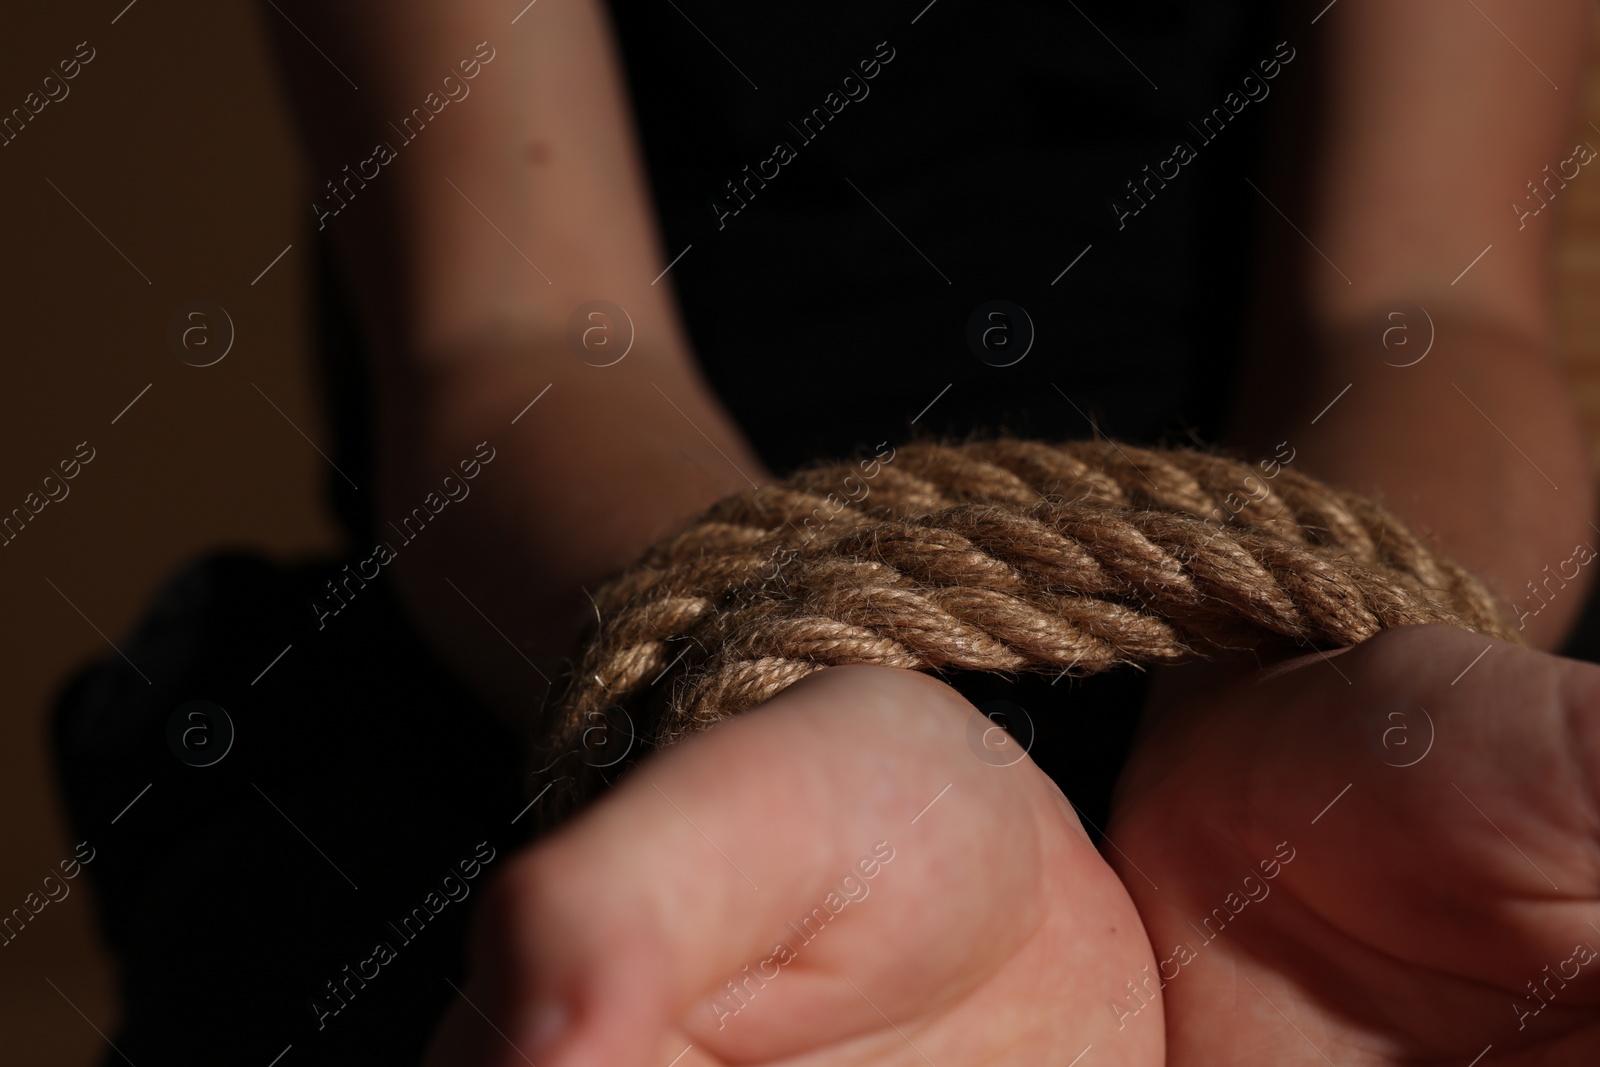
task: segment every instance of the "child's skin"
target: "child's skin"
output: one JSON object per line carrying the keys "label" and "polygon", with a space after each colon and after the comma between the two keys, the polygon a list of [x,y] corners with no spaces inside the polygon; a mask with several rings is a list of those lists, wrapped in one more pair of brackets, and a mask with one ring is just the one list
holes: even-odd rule
{"label": "child's skin", "polygon": [[[663,1067],[688,1046],[679,1067],[730,1064],[910,1065],[914,1063],[1065,1064],[1090,1044],[1096,1064],[1155,1065],[1164,1061],[1160,1011],[1119,1032],[1106,1000],[1153,961],[1138,915],[1119,879],[1092,847],[1060,790],[1028,758],[1005,768],[979,758],[969,740],[977,709],[941,681],[893,668],[845,665],[811,675],[761,708],[648,760],[575,822],[503,871],[477,913],[471,981],[440,1031],[429,1066]],[[810,943],[785,925],[808,916],[864,857],[891,855],[874,873]],[[746,986],[748,1000],[736,1014],[708,1008],[744,968],[769,958],[780,939],[793,945],[795,957]],[[535,1048],[542,1003],[564,1004],[571,1028],[549,1048]]]}
{"label": "child's skin", "polygon": [[[1204,669],[1169,695],[1121,780],[1109,834],[1123,852],[1112,854],[1161,958],[1186,942],[1195,952],[1164,990],[1170,1064],[1378,1065],[1474,1063],[1507,1067],[1576,1067],[1600,1062],[1600,781],[1600,667],[1432,625],[1394,630],[1329,658],[1311,654],[1281,665],[1282,673]],[[1262,889],[1241,888],[1284,843],[1292,857]],[[1208,945],[1199,923],[1221,905],[1226,923]],[[1227,906],[1230,892],[1253,892],[1261,900]]]}
{"label": "child's skin", "polygon": [[[1437,676],[1483,647],[1460,635],[1428,627],[1337,656],[1341,677],[1317,659],[1276,680],[1229,666],[1153,703],[1171,713],[1140,742],[1111,837],[1162,889],[1121,868],[1160,954],[1232,884],[1194,845],[1196,825],[1249,868],[1290,835],[1274,822],[1301,786],[1355,783],[1257,905],[1118,1032],[1109,997],[1158,962],[1105,869],[1025,762],[1003,776],[951,742],[965,708],[932,682],[877,668],[831,668],[753,714],[650,761],[561,837],[527,854],[479,917],[481,967],[468,992],[504,1030],[531,1006],[539,975],[608,975],[554,1063],[667,1063],[691,1042],[682,1064],[778,1060],[785,1051],[716,1044],[798,1036],[825,1049],[814,1062],[924,1062],[848,985],[808,982],[823,963],[855,981],[935,1062],[1066,1062],[1093,1041],[1083,1065],[1160,1056],[1164,1028],[1174,1064],[1313,1061],[1294,1026],[1362,1063],[1422,1051],[1467,1062],[1492,1040],[1488,1063],[1583,1063],[1528,1044],[1576,1022],[1582,978],[1518,1033],[1508,993],[1571,954],[1550,904],[1471,819],[1428,822],[1459,785],[1567,891],[1587,901],[1594,887],[1549,869],[1589,845],[1567,819],[1592,795],[1559,774],[1552,747],[1583,725],[1583,708],[1549,698],[1553,679],[1585,673],[1550,656],[1498,647],[1456,686]],[[391,571],[408,612],[444,657],[519,728],[553,674],[600,582],[721,495],[773,480],[702,378],[661,270],[678,250],[661,248],[600,0],[540,0],[513,28],[500,0],[281,2],[279,6],[362,86],[357,93],[266,6],[319,177],[369,154],[371,137],[486,39],[497,51],[471,89],[329,225],[348,266],[375,361],[379,513],[403,513],[487,437],[503,458]],[[1556,359],[1550,264],[1562,200],[1529,220],[1511,210],[1545,169],[1571,157],[1591,18],[1585,0],[1341,0],[1284,28],[1306,55],[1274,82],[1283,173],[1263,181],[1264,294],[1237,390],[1232,442],[1265,457],[1287,439],[1297,468],[1383,500],[1513,602],[1587,540],[1595,504],[1585,438]],[[718,1033],[701,998],[770,951],[769,940],[879,839],[899,850],[859,903]],[[1385,692],[1407,692],[1452,724],[1426,762],[1363,789],[1336,722]],[[629,309],[639,341],[622,363],[598,370],[565,347],[571,309],[600,295]],[[456,1004],[435,1063],[522,1063],[470,1007]],[[1427,308],[1438,337],[1427,358],[1375,347],[1373,325],[1401,300]],[[1025,902],[1083,935],[1116,927],[1116,942],[1056,945],[1053,979],[1030,971]],[[1527,622],[1534,648],[1557,647],[1594,581],[1590,566]],[[1363,969],[1339,929],[1387,954],[1478,977],[1484,987],[1458,997],[1438,975]],[[624,1021],[595,1040],[640,1043],[583,1061],[582,1026],[609,1011]],[[899,804],[957,783],[922,820],[898,837]],[[753,891],[650,785],[653,779],[762,889]],[[1021,898],[991,891],[1035,864],[1056,876]],[[996,1010],[941,999],[959,971]],[[616,940],[674,890],[673,907],[638,940]],[[1343,913],[1317,893],[1349,884],[1368,910]],[[1034,1025],[1064,1029],[1028,1053],[1007,1045]],[[1422,888],[1439,907],[1415,923],[1401,891]],[[1404,841],[1384,835],[1391,810],[1427,833]],[[1483,956],[1445,959],[1448,938],[1467,946],[1483,933]],[[845,1053],[833,1025],[874,1036]],[[1291,108],[1299,76],[1318,108]],[[1495,1011],[1509,1022],[1504,1042],[1491,1036]],[[795,1002],[813,987],[828,1011]],[[886,797],[866,788],[891,770]],[[1511,755],[1523,777],[1497,777]]]}

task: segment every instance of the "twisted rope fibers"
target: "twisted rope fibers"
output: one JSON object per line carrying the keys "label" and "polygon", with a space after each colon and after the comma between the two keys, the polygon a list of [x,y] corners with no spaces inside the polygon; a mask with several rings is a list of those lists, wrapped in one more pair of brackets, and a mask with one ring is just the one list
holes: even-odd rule
{"label": "twisted rope fibers", "polygon": [[[1087,675],[1117,666],[1174,663],[1220,652],[1346,647],[1394,626],[1441,622],[1520,643],[1487,589],[1471,574],[1430,547],[1379,504],[1281,466],[1275,473],[1204,451],[1142,449],[1105,440],[1059,444],[1005,438],[960,444],[908,443],[882,464],[826,464],[721,500],[679,533],[660,541],[595,595],[597,621],[589,626],[535,762],[560,785],[540,816],[551,826],[603,789],[628,755],[635,759],[766,701],[805,676],[832,664],[870,663],[923,671],[966,670]],[[836,495],[852,476],[871,488],[853,504]]]}

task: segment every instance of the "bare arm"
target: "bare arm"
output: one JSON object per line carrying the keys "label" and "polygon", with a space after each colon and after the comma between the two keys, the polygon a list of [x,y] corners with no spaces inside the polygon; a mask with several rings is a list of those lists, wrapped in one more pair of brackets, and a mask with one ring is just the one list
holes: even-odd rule
{"label": "bare arm", "polygon": [[[1295,30],[1294,46],[1319,51],[1315,108],[1292,124],[1317,133],[1290,146],[1281,178],[1264,190],[1304,234],[1303,238],[1267,206],[1268,282],[1236,422],[1236,440],[1260,449],[1287,438],[1304,469],[1355,490],[1378,495],[1479,574],[1514,608],[1528,609],[1525,634],[1537,647],[1556,647],[1582,604],[1594,568],[1544,587],[1545,577],[1566,569],[1580,541],[1600,547],[1600,535],[1590,526],[1595,500],[1583,433],[1556,356],[1552,302],[1553,253],[1562,184],[1552,180],[1549,209],[1521,218],[1511,203],[1539,204],[1527,186],[1562,170],[1574,181],[1600,181],[1587,167],[1572,178],[1573,140],[1591,26],[1584,0],[1522,5],[1503,0],[1445,4],[1428,0],[1341,0],[1317,25]],[[1408,302],[1426,309],[1438,334],[1432,351],[1418,363],[1429,327],[1412,309],[1403,320],[1386,317]],[[1376,343],[1386,323],[1405,326],[1389,350]]]}
{"label": "bare arm", "polygon": [[[582,592],[633,559],[648,543],[722,495],[771,478],[698,372],[667,276],[652,284],[671,256],[661,248],[607,14],[599,0],[568,0],[531,6],[512,24],[517,6],[485,0],[281,2],[281,10],[344,71],[338,74],[277,11],[263,6],[310,151],[320,222],[332,232],[352,280],[375,363],[378,430],[376,501],[380,523],[406,515],[485,439],[497,457],[470,485],[471,495],[398,552],[392,570],[405,603],[428,637],[510,717],[522,721],[545,687],[522,654],[549,676],[590,605]],[[638,338],[624,360],[606,368],[586,363],[567,343],[568,320],[581,303],[601,298],[625,308]],[[346,187],[346,165],[371,175],[375,142],[386,142],[395,154],[369,182]],[[426,121],[399,127],[431,94],[449,101]],[[327,217],[329,178],[347,206]],[[508,649],[484,617],[520,650]]]}

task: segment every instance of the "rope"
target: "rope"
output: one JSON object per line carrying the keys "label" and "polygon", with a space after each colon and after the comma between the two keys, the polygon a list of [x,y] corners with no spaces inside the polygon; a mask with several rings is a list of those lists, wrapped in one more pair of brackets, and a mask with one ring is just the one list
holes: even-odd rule
{"label": "rope", "polygon": [[596,610],[539,757],[564,786],[545,808],[547,822],[572,812],[633,760],[766,701],[808,674],[830,665],[869,663],[923,671],[952,669],[1086,675],[1119,666],[1173,663],[1222,652],[1351,646],[1388,627],[1441,622],[1520,643],[1484,585],[1430,547],[1375,501],[1338,490],[1271,460],[1252,465],[1196,450],[1146,450],[1109,441],[1056,444],[1005,438],[957,445],[919,442],[862,463],[819,466],[718,502],[684,530],[656,544],[594,596]]}

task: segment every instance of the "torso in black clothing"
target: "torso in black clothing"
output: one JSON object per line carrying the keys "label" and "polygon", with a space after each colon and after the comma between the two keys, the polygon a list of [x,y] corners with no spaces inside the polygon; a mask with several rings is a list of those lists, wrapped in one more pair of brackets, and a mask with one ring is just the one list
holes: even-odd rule
{"label": "torso in black clothing", "polygon": [[[1266,5],[1216,0],[1146,4],[944,1],[753,6],[715,0],[616,0],[613,7],[675,285],[697,353],[714,388],[774,471],[927,432],[1005,431],[1048,439],[1088,435],[1091,421],[1123,438],[1214,436],[1236,336],[1252,195],[1245,179],[1263,103],[1245,97],[1247,75],[1274,93],[1300,70],[1281,56]],[[60,699],[53,724],[63,791],[77,837],[91,841],[103,932],[118,956],[125,1013],[116,1045],[137,1063],[257,1062],[310,1063],[413,1061],[461,977],[465,904],[445,903],[415,939],[393,928],[484,841],[502,857],[525,838],[515,738],[428,655],[381,583],[320,635],[305,604],[339,560],[294,569],[233,555],[198,562],[169,583],[123,650],[149,675],[150,685],[115,655],[82,672]],[[952,677],[975,703],[1004,696],[1037,726],[1033,754],[1098,825],[1140,700],[1137,675],[1079,683]],[[368,420],[360,352],[336,275],[323,272],[325,361],[340,467],[365,486]],[[165,739],[171,711],[197,697],[226,706],[239,730],[232,753],[209,769],[180,764]],[[967,343],[972,313],[994,299],[1022,308],[1038,335],[1022,360]],[[355,545],[370,544],[366,498],[335,478],[330,496]],[[380,938],[399,951],[362,985],[343,976],[367,968]],[[327,1016],[329,980],[347,990],[345,1008]],[[1013,309],[1002,324],[1017,344],[1024,328]]]}
{"label": "torso in black clothing", "polygon": [[[667,251],[698,356],[718,391],[774,470],[907,435],[909,421],[947,387],[916,428],[959,436],[978,428],[1053,439],[1088,435],[1092,416],[1108,434],[1137,439],[1215,428],[1231,369],[1254,191],[1246,183],[1265,99],[1301,72],[1275,48],[1275,4],[1233,2],[1007,2],[864,3],[858,0],[757,8],[728,0],[676,6],[653,0],[612,0]],[[967,342],[970,316],[993,299],[1023,308],[1037,336],[1022,361],[1002,368],[979,359]],[[1172,159],[1180,142],[1194,151],[1186,165]]]}

